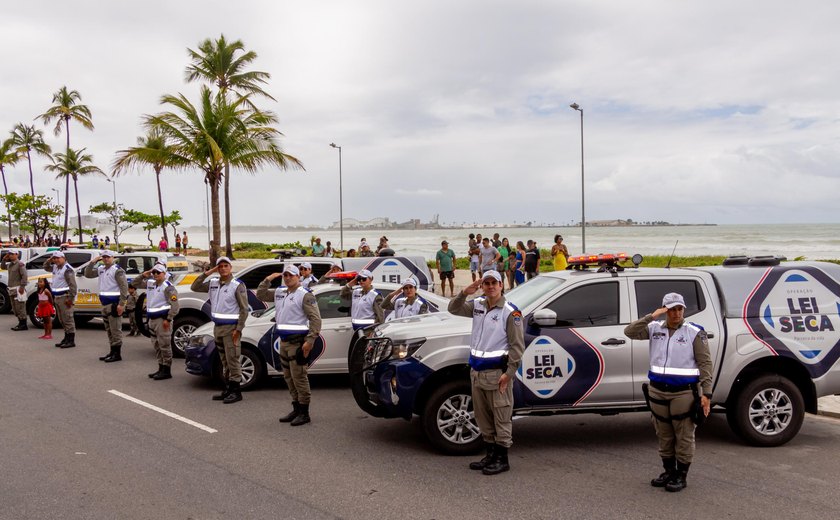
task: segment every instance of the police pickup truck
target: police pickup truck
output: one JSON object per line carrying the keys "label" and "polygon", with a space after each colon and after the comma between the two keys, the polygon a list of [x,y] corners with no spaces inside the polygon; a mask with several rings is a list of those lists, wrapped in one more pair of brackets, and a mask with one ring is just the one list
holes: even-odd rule
{"label": "police pickup truck", "polygon": [[[729,426],[749,445],[776,446],[786,443],[798,433],[806,412],[816,413],[818,397],[840,393],[840,265],[821,262],[781,262],[779,257],[731,257],[721,266],[676,269],[640,268],[641,256],[634,257],[634,267],[623,268],[611,254],[571,262],[569,270],[542,274],[505,295],[522,312],[526,347],[514,385],[514,415],[547,415],[591,412],[602,414],[647,410],[641,386],[648,380],[649,341],[631,340],[622,333],[626,325],[659,307],[665,293],[678,292],[686,299],[685,319],[706,329],[714,366],[713,411],[725,411]],[[478,449],[481,443],[471,404],[468,361],[471,319],[439,313],[378,326],[367,345],[358,345],[351,354],[351,378],[354,397],[361,408],[373,416],[390,418],[419,416],[427,438],[439,451],[462,454]]]}

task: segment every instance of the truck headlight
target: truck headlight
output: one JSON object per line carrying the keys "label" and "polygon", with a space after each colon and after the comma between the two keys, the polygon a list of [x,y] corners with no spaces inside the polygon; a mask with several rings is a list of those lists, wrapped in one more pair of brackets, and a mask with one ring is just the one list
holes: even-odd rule
{"label": "truck headlight", "polygon": [[206,347],[214,338],[212,335],[200,334],[190,336],[189,343],[189,347],[201,348]]}
{"label": "truck headlight", "polygon": [[395,343],[393,344],[391,349],[390,356],[391,359],[400,360],[404,359],[414,354],[425,342],[427,338],[418,338]]}

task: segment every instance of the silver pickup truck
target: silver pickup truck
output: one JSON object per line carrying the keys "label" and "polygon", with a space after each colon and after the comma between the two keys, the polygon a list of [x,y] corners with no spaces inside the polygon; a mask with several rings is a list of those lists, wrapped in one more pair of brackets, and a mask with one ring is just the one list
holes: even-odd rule
{"label": "silver pickup truck", "polygon": [[[840,265],[820,262],[780,262],[778,258],[739,258],[714,267],[674,269],[623,267],[605,262],[600,269],[574,269],[544,274],[505,294],[523,313],[526,347],[514,386],[514,415],[546,415],[590,412],[604,414],[647,410],[642,390],[649,367],[649,341],[631,340],[622,333],[626,325],[658,308],[665,293],[678,292],[686,299],[686,319],[706,329],[714,365],[713,411],[724,412],[732,429],[749,444],[775,447],[792,439],[800,430],[805,412],[816,413],[818,397],[840,393]],[[427,437],[436,448],[448,453],[466,453],[480,448],[480,436],[472,411],[468,373],[470,319],[439,313],[380,325],[369,342],[351,353],[351,382],[356,401],[363,410],[376,417],[420,417]]]}

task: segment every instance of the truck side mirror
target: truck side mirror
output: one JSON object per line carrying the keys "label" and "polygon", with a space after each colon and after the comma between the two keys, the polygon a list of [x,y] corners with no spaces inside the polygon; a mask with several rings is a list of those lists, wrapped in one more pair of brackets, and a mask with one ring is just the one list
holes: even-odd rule
{"label": "truck side mirror", "polygon": [[545,327],[552,327],[556,326],[557,322],[557,316],[556,312],[550,309],[540,309],[534,313],[533,320],[537,325]]}

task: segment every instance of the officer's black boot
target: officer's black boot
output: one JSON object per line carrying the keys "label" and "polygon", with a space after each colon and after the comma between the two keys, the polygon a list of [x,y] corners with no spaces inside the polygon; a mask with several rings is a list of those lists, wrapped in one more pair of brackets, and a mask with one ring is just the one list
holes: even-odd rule
{"label": "officer's black boot", "polygon": [[122,344],[118,343],[113,346],[113,353],[102,361],[109,363],[123,360],[121,359],[121,350]]}
{"label": "officer's black boot", "polygon": [[155,380],[163,380],[171,378],[171,366],[161,365],[159,373],[152,378]]}
{"label": "officer's black boot", "polygon": [[[63,339],[60,342],[55,344],[55,347],[59,348],[67,342],[67,334],[65,331]],[[102,359],[104,358],[99,358]]]}
{"label": "officer's black boot", "polygon": [[103,356],[100,356],[99,359],[100,361],[104,361],[113,356],[114,354],[114,346],[111,346],[110,349],[109,353]]}
{"label": "officer's black boot", "polygon": [[161,373],[163,369],[163,365],[159,364],[158,366],[158,370],[156,372],[148,374],[148,377],[154,379],[157,375]]}
{"label": "officer's black boot", "polygon": [[67,335],[66,342],[59,347],[63,349],[68,348],[73,348],[76,346],[75,343],[75,333],[68,333]]}
{"label": "officer's black boot", "polygon": [[25,319],[21,320],[19,320],[18,325],[14,327],[11,328],[11,330],[16,331],[24,331],[28,330],[28,327]]}
{"label": "officer's black boot", "polygon": [[657,477],[651,480],[651,485],[654,487],[665,487],[668,482],[672,479],[676,470],[676,459],[672,457],[662,459],[663,467],[666,470]]}
{"label": "officer's black boot", "polygon": [[242,400],[242,395],[240,389],[240,382],[232,381],[230,384],[230,391],[227,397],[223,399],[223,404],[231,404]]}
{"label": "officer's black boot", "polygon": [[230,391],[230,383],[226,381],[225,380],[223,390],[220,394],[214,395],[212,396],[212,400],[217,401],[223,401],[229,395]]}
{"label": "officer's black boot", "polygon": [[509,470],[510,468],[508,457],[508,448],[500,445],[496,445],[494,459],[490,462],[482,469],[482,473],[486,475],[495,475]]}
{"label": "officer's black boot", "polygon": [[666,484],[665,489],[670,492],[678,492],[685,488],[687,485],[686,479],[690,463],[683,463],[678,461],[676,471],[671,481]]}
{"label": "officer's black boot", "polygon": [[298,401],[292,401],[292,405],[293,409],[290,413],[285,416],[281,417],[278,421],[282,423],[291,422],[300,414],[300,405]]}
{"label": "officer's black boot", "polygon": [[311,422],[309,414],[309,404],[300,404],[300,413],[295,419],[291,421],[291,426],[297,426],[305,424]]}
{"label": "officer's black boot", "polygon": [[485,457],[478,461],[471,462],[469,465],[469,469],[474,470],[481,470],[485,468],[495,457],[496,445],[492,443],[485,443],[486,453]]}

